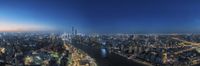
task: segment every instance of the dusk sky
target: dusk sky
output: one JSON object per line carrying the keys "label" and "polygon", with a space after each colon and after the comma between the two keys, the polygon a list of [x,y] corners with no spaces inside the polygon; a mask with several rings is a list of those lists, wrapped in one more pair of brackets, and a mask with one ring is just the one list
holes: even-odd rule
{"label": "dusk sky", "polygon": [[80,32],[110,32],[115,33],[122,32],[120,33],[133,32],[176,32],[200,32],[200,0],[0,0],[0,31],[19,31],[17,30],[27,31],[34,30],[32,31],[43,30],[47,30],[45,31],[51,30],[66,31],[70,32],[72,26],[76,27]]}

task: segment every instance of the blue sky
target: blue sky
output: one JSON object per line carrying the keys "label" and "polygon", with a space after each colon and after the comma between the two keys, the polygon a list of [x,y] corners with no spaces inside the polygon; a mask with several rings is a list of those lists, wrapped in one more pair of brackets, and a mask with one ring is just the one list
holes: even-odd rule
{"label": "blue sky", "polygon": [[[71,31],[71,27],[73,26],[77,28],[81,32],[112,32],[110,33],[120,32],[124,33],[125,32],[199,32],[200,30],[200,1],[198,0],[94,0],[40,0],[0,0],[0,17],[1,21],[0,22],[3,23],[9,22],[13,24],[24,24],[32,26],[34,25],[45,26],[40,28],[42,29],[46,29],[50,30],[51,29],[56,30],[67,31]],[[22,25],[17,25],[20,26]]]}

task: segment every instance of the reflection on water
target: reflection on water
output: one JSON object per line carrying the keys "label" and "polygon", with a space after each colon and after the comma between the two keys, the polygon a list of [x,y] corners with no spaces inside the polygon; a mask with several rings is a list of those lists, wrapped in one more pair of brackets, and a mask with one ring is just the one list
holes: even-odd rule
{"label": "reflection on water", "polygon": [[105,48],[101,48],[101,57],[103,58],[107,57],[107,52]]}

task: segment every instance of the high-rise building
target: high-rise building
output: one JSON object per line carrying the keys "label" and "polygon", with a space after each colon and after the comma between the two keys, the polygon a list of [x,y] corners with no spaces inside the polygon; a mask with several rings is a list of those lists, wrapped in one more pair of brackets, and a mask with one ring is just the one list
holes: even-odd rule
{"label": "high-rise building", "polygon": [[74,34],[77,35],[77,31],[78,32],[76,28]]}
{"label": "high-rise building", "polygon": [[74,35],[75,28],[72,26],[72,35]]}
{"label": "high-rise building", "polygon": [[72,35],[77,35],[78,31],[75,27],[72,27]]}

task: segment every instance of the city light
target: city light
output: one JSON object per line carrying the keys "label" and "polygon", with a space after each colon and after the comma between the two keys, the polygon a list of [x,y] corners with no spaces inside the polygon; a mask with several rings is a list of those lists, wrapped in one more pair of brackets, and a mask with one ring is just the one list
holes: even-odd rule
{"label": "city light", "polygon": [[0,0],[0,66],[200,66],[200,19],[200,0],[90,0],[28,0]]}

